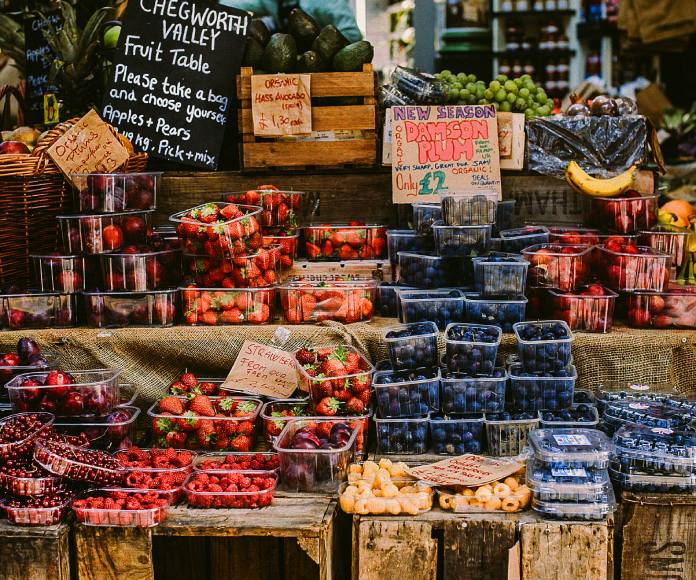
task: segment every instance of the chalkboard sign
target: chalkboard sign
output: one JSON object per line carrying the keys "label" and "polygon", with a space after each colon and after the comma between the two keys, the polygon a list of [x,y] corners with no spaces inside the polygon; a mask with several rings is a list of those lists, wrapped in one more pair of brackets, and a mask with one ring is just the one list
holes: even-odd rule
{"label": "chalkboard sign", "polygon": [[[53,54],[43,35],[42,30],[46,25],[44,21],[36,15],[28,15],[24,20],[26,68],[27,102],[26,112],[28,124],[43,123],[43,95],[47,92],[54,92],[58,89],[49,83],[48,77],[53,59]],[[58,12],[46,14],[46,17],[59,32],[62,27],[62,17]]]}
{"label": "chalkboard sign", "polygon": [[112,71],[111,81],[104,100],[101,116],[131,140],[135,148],[156,157],[188,165],[211,169],[217,169],[227,119],[234,96],[235,79],[242,61],[250,16],[247,12],[199,0],[131,0],[126,10]]}

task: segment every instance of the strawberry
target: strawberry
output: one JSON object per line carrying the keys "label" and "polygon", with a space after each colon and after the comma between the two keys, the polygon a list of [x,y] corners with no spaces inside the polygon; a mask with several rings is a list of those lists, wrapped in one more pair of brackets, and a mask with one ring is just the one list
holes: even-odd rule
{"label": "strawberry", "polygon": [[235,219],[242,216],[243,213],[236,204],[230,203],[219,210],[219,214],[226,220],[230,220]]}
{"label": "strawberry", "polygon": [[154,418],[152,423],[153,431],[154,435],[166,435],[169,431],[173,430],[176,424],[175,417],[169,413],[164,412],[166,413],[162,413],[163,416]]}
{"label": "strawberry", "polygon": [[208,396],[199,394],[194,396],[189,403],[188,408],[191,411],[201,416],[215,416],[215,411],[212,402]]}
{"label": "strawberry", "polygon": [[339,401],[345,402],[354,397],[350,390],[344,388],[341,389],[337,389],[333,391],[333,397]]}
{"label": "strawberry", "polygon": [[226,310],[221,313],[219,317],[220,322],[224,324],[239,324],[242,322],[243,318],[241,311],[236,308],[230,310]]}
{"label": "strawberry", "polygon": [[316,351],[317,359],[317,360],[321,361],[325,361],[326,360],[331,356],[333,352],[333,348],[321,348]]}
{"label": "strawberry", "polygon": [[191,216],[203,223],[210,224],[214,222],[219,218],[220,210],[216,204],[212,203],[208,203],[196,209],[191,212]]}
{"label": "strawberry", "polygon": [[306,348],[302,348],[297,351],[295,355],[296,360],[303,366],[309,364],[313,364],[316,360],[316,356],[313,351]]}
{"label": "strawberry", "polygon": [[253,422],[249,421],[241,421],[237,426],[236,432],[242,435],[252,435],[254,432],[254,426]]}
{"label": "strawberry", "polygon": [[216,406],[219,412],[229,416],[236,410],[239,404],[239,401],[233,397],[226,396],[216,401]]}
{"label": "strawberry", "polygon": [[326,380],[314,383],[317,388],[318,388],[319,392],[322,397],[331,397],[333,394],[333,384],[331,380]]}
{"label": "strawberry", "polygon": [[336,414],[341,404],[339,401],[334,398],[329,397],[325,397],[318,403],[315,409],[318,415],[327,416],[332,416]]}
{"label": "strawberry", "polygon": [[331,358],[322,362],[319,368],[320,372],[326,376],[330,376],[334,377],[343,376],[347,374],[346,369],[342,361],[336,358]]}
{"label": "strawberry", "polygon": [[203,447],[207,447],[215,443],[217,436],[214,426],[212,421],[208,420],[203,420],[196,433],[196,438],[199,444]]}
{"label": "strawberry", "polygon": [[351,414],[357,415],[363,413],[365,408],[364,404],[359,398],[354,397],[347,401],[346,406],[346,410]]}
{"label": "strawberry", "polygon": [[358,371],[360,367],[361,360],[360,356],[356,353],[352,351],[347,351],[345,354],[345,361],[344,363],[346,374],[352,374]]}
{"label": "strawberry", "polygon": [[187,373],[182,374],[178,381],[180,381],[189,388],[189,390],[197,386],[198,381],[194,374],[189,372],[185,372]]}
{"label": "strawberry", "polygon": [[182,381],[177,380],[170,385],[169,390],[170,393],[176,395],[184,395],[189,392],[189,388],[181,382]]}
{"label": "strawberry", "polygon": [[333,255],[334,249],[333,245],[330,240],[325,240],[322,246],[321,251],[323,255],[323,257],[330,257]]}
{"label": "strawberry", "polygon": [[207,325],[214,326],[218,324],[218,317],[216,311],[209,310],[202,313],[199,318],[199,322]]}
{"label": "strawberry", "polygon": [[167,433],[165,438],[166,444],[168,447],[178,448],[183,446],[186,439],[186,434],[181,432],[171,431]]}
{"label": "strawberry", "polygon": [[237,417],[247,417],[253,415],[256,408],[256,404],[252,401],[242,401],[236,407],[232,416]]}
{"label": "strawberry", "polygon": [[320,256],[322,252],[321,248],[314,244],[307,241],[305,245],[306,247],[306,254],[308,259],[312,260],[316,259]]}
{"label": "strawberry", "polygon": [[352,390],[357,393],[360,393],[366,390],[369,390],[371,383],[371,377],[367,374],[363,374],[351,378],[350,381]]}
{"label": "strawberry", "polygon": [[361,400],[366,407],[369,403],[371,398],[371,391],[368,389],[365,390],[359,393],[357,393],[357,398]]}
{"label": "strawberry", "polygon": [[242,434],[232,439],[231,444],[231,448],[236,451],[249,451],[253,444],[252,438],[247,435]]}
{"label": "strawberry", "polygon": [[327,438],[328,440],[332,428],[335,423],[327,420],[328,421],[317,421],[316,433],[317,437],[322,438]]}
{"label": "strawberry", "polygon": [[159,413],[170,413],[174,415],[181,415],[185,411],[185,407],[184,403],[181,399],[172,396],[168,396],[159,401]]}
{"label": "strawberry", "polygon": [[201,419],[197,417],[195,413],[189,410],[185,412],[177,421],[177,424],[183,431],[188,432],[197,430],[200,427]]}
{"label": "strawberry", "polygon": [[349,244],[345,244],[340,247],[338,251],[338,255],[339,259],[344,260],[349,260],[353,259],[354,251],[352,247]]}
{"label": "strawberry", "polygon": [[197,387],[197,391],[201,394],[209,396],[214,396],[218,394],[219,389],[219,385],[215,383],[209,382],[200,382]]}

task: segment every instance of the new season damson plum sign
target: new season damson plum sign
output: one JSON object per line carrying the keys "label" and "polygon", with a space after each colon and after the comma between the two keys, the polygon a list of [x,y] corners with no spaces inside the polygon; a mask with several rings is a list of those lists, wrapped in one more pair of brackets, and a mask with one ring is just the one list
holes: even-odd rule
{"label": "new season damson plum sign", "polygon": [[202,0],[129,0],[112,71],[111,82],[104,101],[102,116],[128,137],[137,149],[156,157],[189,165],[217,169],[227,119],[234,94],[234,82],[242,60],[250,17],[249,13]]}
{"label": "new season damson plum sign", "polygon": [[392,181],[393,199],[395,203],[407,203],[426,201],[438,202],[442,193],[466,194],[496,191],[500,194],[500,175],[496,111],[492,105],[475,105],[471,106],[392,106]]}

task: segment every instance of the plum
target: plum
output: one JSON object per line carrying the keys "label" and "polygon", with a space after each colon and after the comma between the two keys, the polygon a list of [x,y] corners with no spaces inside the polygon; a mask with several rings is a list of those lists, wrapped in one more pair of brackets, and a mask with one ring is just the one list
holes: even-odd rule
{"label": "plum", "polygon": [[23,337],[19,339],[17,346],[17,352],[20,357],[25,364],[28,363],[33,356],[41,354],[41,350],[36,341],[31,338],[27,337]]}

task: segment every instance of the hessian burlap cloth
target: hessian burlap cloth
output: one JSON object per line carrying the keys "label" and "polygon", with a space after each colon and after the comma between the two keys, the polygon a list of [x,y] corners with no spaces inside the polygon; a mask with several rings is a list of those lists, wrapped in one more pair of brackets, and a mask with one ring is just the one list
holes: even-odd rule
{"label": "hessian burlap cloth", "polygon": [[[39,342],[45,353],[55,357],[64,370],[111,367],[123,369],[122,382],[132,383],[140,390],[139,405],[152,402],[163,394],[171,382],[187,368],[199,376],[218,377],[227,375],[245,338],[266,344],[270,342],[278,325],[260,326],[194,327],[98,329],[79,328],[58,330],[0,332],[0,348],[5,352],[11,351],[21,336],[32,336]],[[577,388],[597,388],[600,384],[617,383],[672,384],[679,393],[696,397],[696,331],[652,330],[639,330],[617,327],[609,334],[576,333],[572,349],[578,375]],[[395,319],[374,318],[372,322],[347,325],[331,322],[316,326],[284,326],[292,333],[283,348],[289,351],[308,345],[352,344],[365,353],[373,363],[388,357],[382,338],[383,331]],[[504,334],[498,356],[500,365],[508,354],[515,352],[514,334]],[[440,334],[440,348],[444,353],[444,337]]]}

